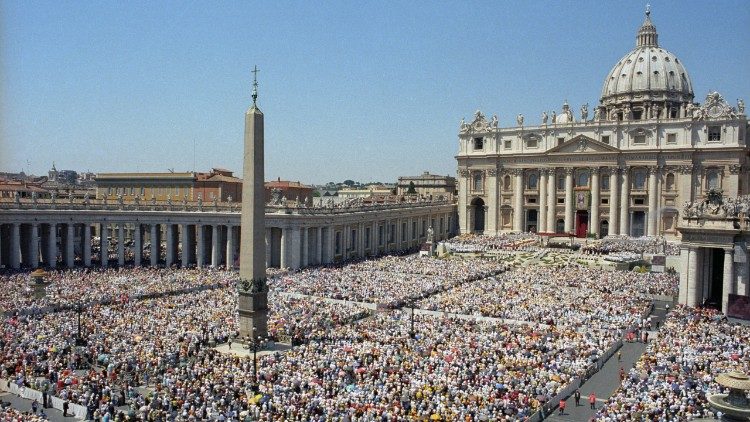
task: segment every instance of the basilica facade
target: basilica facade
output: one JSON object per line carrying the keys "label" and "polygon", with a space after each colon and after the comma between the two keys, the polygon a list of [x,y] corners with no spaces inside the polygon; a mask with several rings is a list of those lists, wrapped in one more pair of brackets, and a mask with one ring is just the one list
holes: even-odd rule
{"label": "basilica facade", "polygon": [[604,80],[599,105],[591,109],[585,104],[575,113],[565,101],[561,110],[542,113],[540,125],[528,125],[520,114],[515,127],[499,127],[497,115],[489,119],[478,110],[470,122],[462,121],[459,130],[458,173],[459,197],[458,212],[461,233],[537,232],[601,237],[616,234],[636,236],[649,235],[677,236],[684,203],[700,200],[711,190],[721,190],[725,196],[736,197],[750,192],[750,151],[746,138],[749,128],[743,100],[732,106],[717,92],[709,92],[702,104],[695,102],[691,80],[682,62],[672,53],[660,46],[656,29],[647,11],[645,20],[636,33],[636,47],[616,63]]}

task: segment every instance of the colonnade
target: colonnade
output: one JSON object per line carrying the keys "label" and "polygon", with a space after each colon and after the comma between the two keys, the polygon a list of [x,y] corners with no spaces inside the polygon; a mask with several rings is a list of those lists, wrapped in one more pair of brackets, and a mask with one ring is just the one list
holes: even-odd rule
{"label": "colonnade", "polygon": [[[52,210],[14,210],[12,217],[0,219],[0,267],[10,268],[120,266],[206,266],[235,268],[239,266],[240,228],[239,212],[213,215],[204,213],[160,213],[159,220],[153,220],[153,213],[118,212],[110,215],[94,210],[75,215],[61,216]],[[436,242],[452,236],[455,219],[455,205],[441,204],[389,210],[378,213],[359,213],[327,215],[268,214],[266,226],[266,254],[268,267],[296,268],[376,255],[414,248],[426,241],[428,228],[432,227]]]}
{"label": "colonnade", "polygon": [[[736,249],[734,245],[723,247],[705,247],[683,244],[681,250],[681,260],[679,298],[679,303],[689,306],[699,306],[709,303],[721,307],[722,312],[727,313],[729,300],[731,294],[750,296],[750,284],[748,279],[750,268],[748,266],[746,253],[743,248]],[[741,259],[735,259],[736,250],[742,254]]]}

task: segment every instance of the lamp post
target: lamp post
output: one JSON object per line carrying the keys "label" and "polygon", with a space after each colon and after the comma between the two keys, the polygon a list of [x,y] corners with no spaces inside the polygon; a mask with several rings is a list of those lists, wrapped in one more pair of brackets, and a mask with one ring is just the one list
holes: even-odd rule
{"label": "lamp post", "polygon": [[[247,350],[252,349],[253,353],[253,391],[257,392],[258,388],[257,365],[257,352],[261,347],[263,339],[259,336],[255,337],[249,335],[245,337],[245,345],[242,347]],[[254,332],[254,326],[253,329]]]}
{"label": "lamp post", "polygon": [[415,301],[413,298],[410,302],[411,308],[411,316],[410,320],[411,320],[410,336],[413,340],[415,338],[414,319],[414,315]]}

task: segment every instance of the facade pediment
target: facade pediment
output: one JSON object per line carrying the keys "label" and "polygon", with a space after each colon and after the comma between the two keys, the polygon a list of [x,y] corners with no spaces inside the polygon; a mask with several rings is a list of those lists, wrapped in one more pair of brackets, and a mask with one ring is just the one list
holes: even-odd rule
{"label": "facade pediment", "polygon": [[619,149],[603,143],[583,135],[579,135],[548,151],[548,154],[558,154],[581,153],[616,153],[621,151]]}

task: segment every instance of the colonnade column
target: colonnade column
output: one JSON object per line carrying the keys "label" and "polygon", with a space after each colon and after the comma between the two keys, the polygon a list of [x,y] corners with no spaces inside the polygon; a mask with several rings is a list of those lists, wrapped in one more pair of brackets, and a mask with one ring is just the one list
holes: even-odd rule
{"label": "colonnade column", "polygon": [[289,268],[289,263],[287,257],[287,253],[288,249],[287,245],[288,239],[288,233],[289,229],[285,228],[281,228],[280,249],[280,268]]}
{"label": "colonnade column", "polygon": [[301,230],[299,227],[291,228],[290,250],[289,259],[290,268],[295,269],[300,268],[301,262],[301,244]]}
{"label": "colonnade column", "polygon": [[142,234],[142,227],[140,223],[134,223],[134,266],[138,267],[142,266],[142,253],[143,249]]}
{"label": "colonnade column", "polygon": [[151,247],[150,254],[150,261],[152,267],[157,267],[159,262],[160,254],[159,224],[151,224],[150,229],[150,243]]}
{"label": "colonnade column", "polygon": [[190,264],[190,251],[189,230],[189,224],[183,223],[181,226],[181,233],[180,235],[182,247],[181,262],[181,266],[186,269]]}
{"label": "colonnade column", "polygon": [[30,249],[30,262],[32,268],[37,268],[39,264],[39,239],[38,224],[36,223],[31,224]]}
{"label": "colonnade column", "polygon": [[515,179],[515,184],[513,196],[514,203],[513,220],[513,230],[517,232],[522,232],[523,230],[524,213],[523,200],[523,169],[514,169],[513,172]]}
{"label": "colonnade column", "polygon": [[[54,269],[57,265],[57,255],[56,234],[56,230],[57,226],[56,223],[50,223],[48,227],[49,231],[47,238],[47,260],[46,264],[50,267]],[[12,252],[11,255],[12,258]]]}
{"label": "colonnade column", "polygon": [[197,248],[196,257],[196,266],[200,268],[205,265],[205,250],[204,227],[202,224],[196,224],[195,228],[196,232],[196,250]]}
{"label": "colonnade column", "polygon": [[105,268],[108,267],[109,255],[108,248],[109,250],[109,231],[108,222],[103,222],[105,223],[101,223],[100,234],[100,256],[101,266]]}
{"label": "colonnade column", "polygon": [[608,234],[612,234],[614,235],[619,234],[619,196],[618,192],[619,180],[618,176],[619,170],[616,166],[610,169],[610,180],[609,187],[610,191],[609,204]]}
{"label": "colonnade column", "polygon": [[219,257],[220,253],[220,244],[219,239],[221,230],[219,225],[212,225],[212,258],[211,263],[212,267],[216,268],[220,265],[220,261]]}
{"label": "colonnade column", "polygon": [[564,229],[566,233],[570,233],[573,231],[574,221],[574,205],[573,182],[573,168],[565,168],[565,222]]}
{"label": "colonnade column", "polygon": [[126,223],[122,222],[118,224],[118,266],[123,267],[125,263],[125,224]]}
{"label": "colonnade column", "polygon": [[688,286],[689,266],[689,248],[685,246],[682,246],[680,252],[679,284],[678,297],[678,304],[687,304],[687,290]]}
{"label": "colonnade column", "polygon": [[548,180],[547,182],[548,174],[547,169],[540,169],[539,190],[539,202],[538,223],[537,232],[545,232],[547,229],[547,188]]}
{"label": "colonnade column", "polygon": [[629,176],[630,168],[626,166],[622,168],[621,200],[619,205],[620,215],[620,235],[629,235],[630,204],[629,193],[630,188],[629,183]]}
{"label": "colonnade column", "polygon": [[322,253],[323,245],[323,230],[320,225],[316,230],[316,264],[319,265],[323,264],[323,257]]}
{"label": "colonnade column", "polygon": [[166,267],[171,267],[175,262],[174,247],[175,243],[173,225],[174,224],[168,223],[164,225],[166,237],[166,259],[165,263]]}
{"label": "colonnade column", "polygon": [[227,225],[227,227],[226,258],[225,256],[226,264],[226,268],[230,269],[234,268],[234,229],[232,225]]}
{"label": "colonnade column", "polygon": [[600,201],[599,182],[600,170],[597,166],[591,169],[591,222],[589,228],[589,232],[593,234],[598,238],[599,236],[600,228],[599,220],[600,208],[599,210],[601,199]]}
{"label": "colonnade column", "polygon": [[654,166],[649,168],[648,197],[648,236],[657,236],[658,210],[658,192],[657,187],[658,167]]}
{"label": "colonnade column", "polygon": [[11,223],[11,250],[10,254],[11,262],[11,268],[15,269],[19,269],[21,264],[20,237],[20,223]]}
{"label": "colonnade column", "polygon": [[74,243],[75,228],[73,223],[67,223],[65,253],[66,251],[66,266],[69,268],[74,268],[75,264]]}
{"label": "colonnade column", "polygon": [[734,277],[733,252],[733,248],[726,248],[724,251],[723,274],[722,301],[722,311],[726,316],[728,307],[729,294],[735,294],[734,288],[735,282]]}
{"label": "colonnade column", "polygon": [[556,187],[556,172],[554,168],[548,169],[547,190],[548,197],[547,200],[547,226],[546,231],[550,233],[556,233],[556,208],[557,204]]}
{"label": "colonnade column", "polygon": [[83,241],[82,239],[83,244],[82,248],[84,267],[91,267],[91,227],[89,223],[85,223],[83,229]]}
{"label": "colonnade column", "polygon": [[302,242],[301,260],[300,267],[304,267],[308,266],[309,260],[309,229],[306,227],[302,227],[300,232],[301,244]]}

